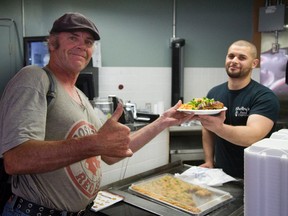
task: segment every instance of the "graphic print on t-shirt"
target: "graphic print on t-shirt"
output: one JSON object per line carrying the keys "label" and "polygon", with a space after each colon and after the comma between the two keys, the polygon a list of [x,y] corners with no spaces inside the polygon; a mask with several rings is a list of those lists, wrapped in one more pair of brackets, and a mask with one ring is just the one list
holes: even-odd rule
{"label": "graphic print on t-shirt", "polygon": [[235,117],[248,117],[249,115],[250,108],[248,107],[240,106],[242,107],[236,107],[235,110]]}
{"label": "graphic print on t-shirt", "polygon": [[[66,168],[68,174],[75,185],[84,194],[89,198],[94,197],[99,189],[101,180],[100,157],[92,157],[71,165]],[[89,135],[93,134],[97,131],[94,126],[84,121],[82,121],[73,125],[69,133],[68,134],[67,139],[75,137],[80,137]]]}

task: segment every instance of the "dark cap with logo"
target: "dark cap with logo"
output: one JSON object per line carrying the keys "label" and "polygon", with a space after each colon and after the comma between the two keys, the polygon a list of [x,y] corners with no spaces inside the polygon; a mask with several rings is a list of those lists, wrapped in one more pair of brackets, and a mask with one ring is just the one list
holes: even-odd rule
{"label": "dark cap with logo", "polygon": [[99,32],[94,23],[82,14],[76,12],[66,13],[55,21],[51,30],[50,29],[50,33],[68,32],[81,31],[86,31],[90,32],[95,40],[100,40]]}

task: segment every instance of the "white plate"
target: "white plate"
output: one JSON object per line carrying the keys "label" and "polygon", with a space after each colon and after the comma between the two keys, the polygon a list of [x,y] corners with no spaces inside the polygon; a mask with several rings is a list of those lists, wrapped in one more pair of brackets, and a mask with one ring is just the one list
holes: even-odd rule
{"label": "white plate", "polygon": [[177,109],[177,111],[189,113],[194,113],[196,115],[212,115],[220,113],[222,111],[223,111],[227,110],[227,107],[225,107],[221,109],[207,110],[195,110],[181,109]]}

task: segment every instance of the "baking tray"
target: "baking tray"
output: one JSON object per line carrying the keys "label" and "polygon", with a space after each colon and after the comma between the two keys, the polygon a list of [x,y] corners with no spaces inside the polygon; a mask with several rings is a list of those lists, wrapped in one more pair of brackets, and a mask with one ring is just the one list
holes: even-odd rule
{"label": "baking tray", "polygon": [[221,190],[206,186],[202,186],[188,183],[178,178],[171,174],[168,173],[149,178],[138,182],[132,183],[128,189],[131,193],[161,204],[172,207],[190,214],[197,216],[201,216],[206,214],[218,208],[231,201],[233,198],[231,194],[227,192]]}

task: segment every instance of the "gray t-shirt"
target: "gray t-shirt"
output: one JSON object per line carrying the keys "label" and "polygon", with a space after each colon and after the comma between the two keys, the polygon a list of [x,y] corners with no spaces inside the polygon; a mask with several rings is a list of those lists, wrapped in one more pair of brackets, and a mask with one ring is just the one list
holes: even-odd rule
{"label": "gray t-shirt", "polygon": [[[0,105],[0,126],[1,154],[12,148],[13,148],[30,139],[39,140],[60,140],[83,136],[94,133],[101,127],[102,123],[96,116],[95,111],[86,96],[79,90],[84,106],[84,107],[73,100],[63,88],[53,75],[56,91],[56,98],[47,106],[46,94],[49,87],[49,81],[48,77],[43,69],[35,66],[27,66],[19,71],[7,86],[3,94]],[[92,157],[63,168],[54,171],[41,174],[23,175],[13,176],[12,181],[13,188],[12,189],[13,193],[35,203],[51,208],[70,211],[74,212],[84,208],[93,200],[100,186],[101,176],[100,157]]]}

